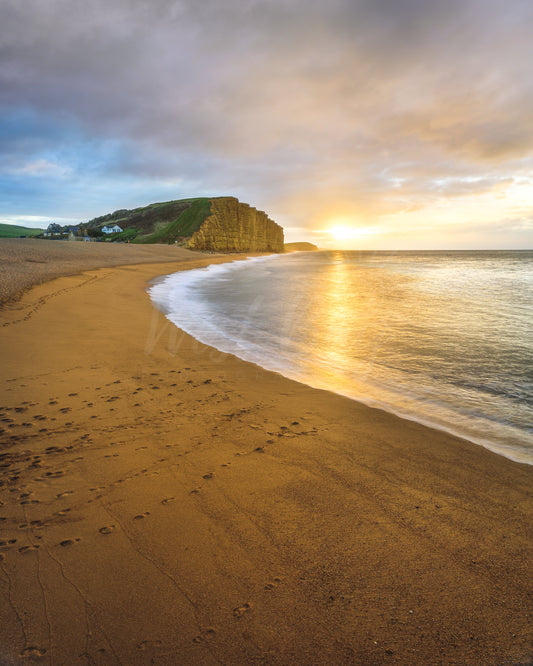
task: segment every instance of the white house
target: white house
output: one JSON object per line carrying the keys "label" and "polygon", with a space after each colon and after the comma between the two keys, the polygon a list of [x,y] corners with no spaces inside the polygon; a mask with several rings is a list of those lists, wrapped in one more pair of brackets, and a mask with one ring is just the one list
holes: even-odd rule
{"label": "white house", "polygon": [[107,225],[103,227],[102,226],[102,231],[104,234],[121,233],[123,230],[119,225],[115,224],[113,225]]}

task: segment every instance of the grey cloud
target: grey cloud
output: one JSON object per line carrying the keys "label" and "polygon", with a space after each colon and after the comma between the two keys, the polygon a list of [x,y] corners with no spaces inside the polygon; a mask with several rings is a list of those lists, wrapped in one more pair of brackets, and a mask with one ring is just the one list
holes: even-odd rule
{"label": "grey cloud", "polygon": [[[333,198],[369,216],[400,206],[416,206],[442,194],[437,181],[448,177],[448,196],[485,189],[507,177],[512,163],[530,159],[533,141],[530,118],[533,96],[533,82],[528,70],[533,54],[529,32],[533,19],[533,4],[519,0],[371,0],[225,0],[151,0],[88,0],[82,4],[66,0],[4,0],[0,8],[0,112],[13,115],[28,108],[40,117],[41,128],[29,141],[30,124],[14,126],[2,146],[17,160],[64,145],[65,160],[75,147],[88,158],[84,169],[135,178],[181,180],[200,189],[233,192],[290,215],[296,224],[313,218]],[[463,174],[474,176],[469,185],[460,180]],[[302,212],[301,199],[311,202]]]}

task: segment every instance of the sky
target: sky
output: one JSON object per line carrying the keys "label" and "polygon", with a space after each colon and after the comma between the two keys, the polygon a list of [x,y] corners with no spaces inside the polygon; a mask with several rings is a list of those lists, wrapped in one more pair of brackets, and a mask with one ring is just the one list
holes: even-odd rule
{"label": "sky", "polygon": [[0,222],[42,227],[52,222],[69,225],[120,209],[187,197],[231,195],[260,209],[285,228],[286,241],[307,240],[325,248],[370,249],[533,249],[533,2],[528,0],[101,0],[0,0]]}

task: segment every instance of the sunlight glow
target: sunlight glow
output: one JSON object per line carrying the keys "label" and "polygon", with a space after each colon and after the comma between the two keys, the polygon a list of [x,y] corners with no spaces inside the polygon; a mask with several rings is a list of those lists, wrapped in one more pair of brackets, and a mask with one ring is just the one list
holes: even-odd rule
{"label": "sunlight glow", "polygon": [[324,231],[331,235],[333,239],[340,241],[345,241],[364,238],[363,237],[379,233],[377,229],[373,228],[366,228],[356,227],[345,224],[336,224]]}

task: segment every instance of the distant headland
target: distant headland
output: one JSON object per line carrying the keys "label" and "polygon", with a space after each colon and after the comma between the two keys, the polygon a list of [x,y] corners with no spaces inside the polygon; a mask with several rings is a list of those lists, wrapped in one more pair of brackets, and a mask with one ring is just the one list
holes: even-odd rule
{"label": "distant headland", "polygon": [[290,243],[285,243],[285,252],[292,252],[311,251],[315,251],[319,250],[319,247],[309,242],[292,242]]}

